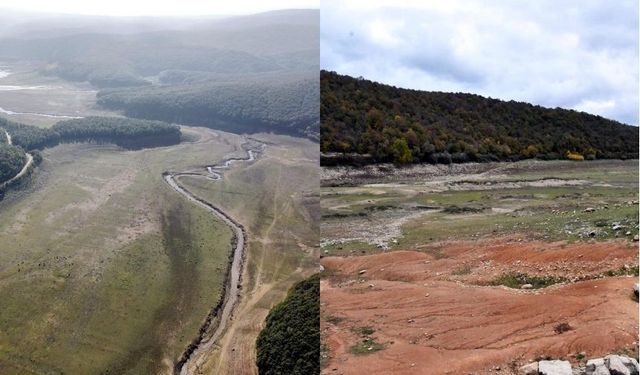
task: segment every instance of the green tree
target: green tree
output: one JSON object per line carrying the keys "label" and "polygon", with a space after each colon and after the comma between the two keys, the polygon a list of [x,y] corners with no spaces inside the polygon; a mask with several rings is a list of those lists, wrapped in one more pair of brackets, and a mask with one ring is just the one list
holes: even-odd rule
{"label": "green tree", "polygon": [[394,142],[392,146],[393,159],[394,163],[399,164],[406,164],[411,163],[413,159],[411,151],[409,148],[406,140],[398,138]]}

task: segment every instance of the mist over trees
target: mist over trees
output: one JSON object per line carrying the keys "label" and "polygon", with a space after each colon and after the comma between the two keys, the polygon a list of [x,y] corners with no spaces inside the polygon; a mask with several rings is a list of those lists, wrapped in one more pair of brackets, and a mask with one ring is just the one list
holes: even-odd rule
{"label": "mist over trees", "polygon": [[369,162],[393,162],[397,164],[420,163],[452,163],[494,161],[513,161],[532,158],[547,159],[629,159],[638,158],[638,128],[587,113],[557,108],[546,108],[521,102],[499,100],[472,94],[433,92],[404,89],[326,71],[321,71],[321,151],[325,153],[340,153],[345,155],[334,158],[323,158],[323,164],[353,162],[349,154],[366,154]]}
{"label": "mist over trees", "polygon": [[74,81],[87,81],[99,89],[99,104],[110,109],[121,110],[132,117],[210,127],[233,132],[272,132],[319,139],[318,79],[319,61],[319,10],[286,10],[243,16],[220,18],[195,18],[159,19],[154,23],[147,20],[96,17],[94,26],[83,17],[61,17],[36,21],[10,22],[0,40],[0,61],[28,61],[39,66],[41,72]]}
{"label": "mist over trees", "polygon": [[[203,126],[239,133],[248,133],[264,131],[318,139],[318,116],[319,86],[317,74],[282,74],[276,79],[269,79],[269,75],[229,82],[207,81],[193,81],[195,74],[182,72],[184,83],[166,86],[154,86],[113,90],[104,90],[98,93],[98,104],[109,109],[123,110],[127,116]],[[171,78],[175,83],[177,72]]]}

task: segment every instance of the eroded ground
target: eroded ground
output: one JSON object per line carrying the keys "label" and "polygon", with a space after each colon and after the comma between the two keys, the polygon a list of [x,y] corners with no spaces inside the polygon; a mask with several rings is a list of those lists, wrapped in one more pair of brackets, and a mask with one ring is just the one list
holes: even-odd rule
{"label": "eroded ground", "polygon": [[609,162],[573,164],[562,162],[439,167],[420,167],[384,176],[357,171],[357,178],[325,169],[322,192],[323,281],[321,285],[324,374],[352,374],[387,373],[410,374],[514,373],[518,365],[540,357],[564,357],[575,362],[611,353],[625,353],[637,356],[638,306],[631,289],[638,275],[637,224],[637,162]]}

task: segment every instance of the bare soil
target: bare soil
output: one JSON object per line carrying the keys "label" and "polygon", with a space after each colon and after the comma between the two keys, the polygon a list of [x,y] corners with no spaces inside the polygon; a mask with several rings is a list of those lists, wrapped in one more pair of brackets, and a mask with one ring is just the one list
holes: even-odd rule
{"label": "bare soil", "polygon": [[[328,358],[322,374],[365,374],[382,373],[405,374],[512,374],[518,366],[539,357],[566,358],[575,362],[577,353],[586,352],[586,357],[591,358],[615,352],[633,351],[637,343],[638,321],[638,304],[632,299],[632,287],[637,278],[628,276],[600,278],[603,272],[636,265],[638,261],[637,246],[624,241],[577,243],[520,242],[517,238],[506,237],[492,240],[446,242],[427,245],[420,248],[358,257],[328,257],[321,260],[326,273],[321,285],[322,314],[321,327],[324,341],[328,347]],[[531,275],[564,277],[569,281],[542,289],[528,290],[513,289],[501,286],[487,286],[488,282],[500,275],[521,272]],[[382,350],[361,354],[352,354],[351,347],[369,338],[383,345]],[[555,328],[565,322],[571,328],[559,334]],[[361,327],[371,327],[375,333],[363,336]]]}

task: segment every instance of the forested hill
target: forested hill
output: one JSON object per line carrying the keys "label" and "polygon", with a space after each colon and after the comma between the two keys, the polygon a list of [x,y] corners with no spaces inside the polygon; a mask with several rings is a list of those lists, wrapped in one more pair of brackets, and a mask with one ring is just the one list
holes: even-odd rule
{"label": "forested hill", "polygon": [[162,78],[173,84],[105,90],[98,93],[98,104],[109,109],[123,110],[126,116],[202,126],[238,133],[271,132],[303,137],[318,140],[319,116],[318,110],[319,94],[318,73],[285,73],[275,76],[271,74],[265,75],[257,74],[245,79],[216,79],[212,74],[174,71],[165,73]]}
{"label": "forested hill", "polygon": [[[343,155],[330,158],[323,157],[323,164],[348,163],[356,159],[367,162],[393,162],[397,164],[418,163],[441,163],[481,161],[512,161],[529,158],[552,159],[625,159],[638,158],[638,128],[586,113],[557,108],[546,108],[521,102],[496,100],[472,94],[458,93],[429,92],[404,89],[338,74],[334,72],[321,71],[321,152],[326,153],[339,153]],[[358,158],[354,154],[367,155]]]}

